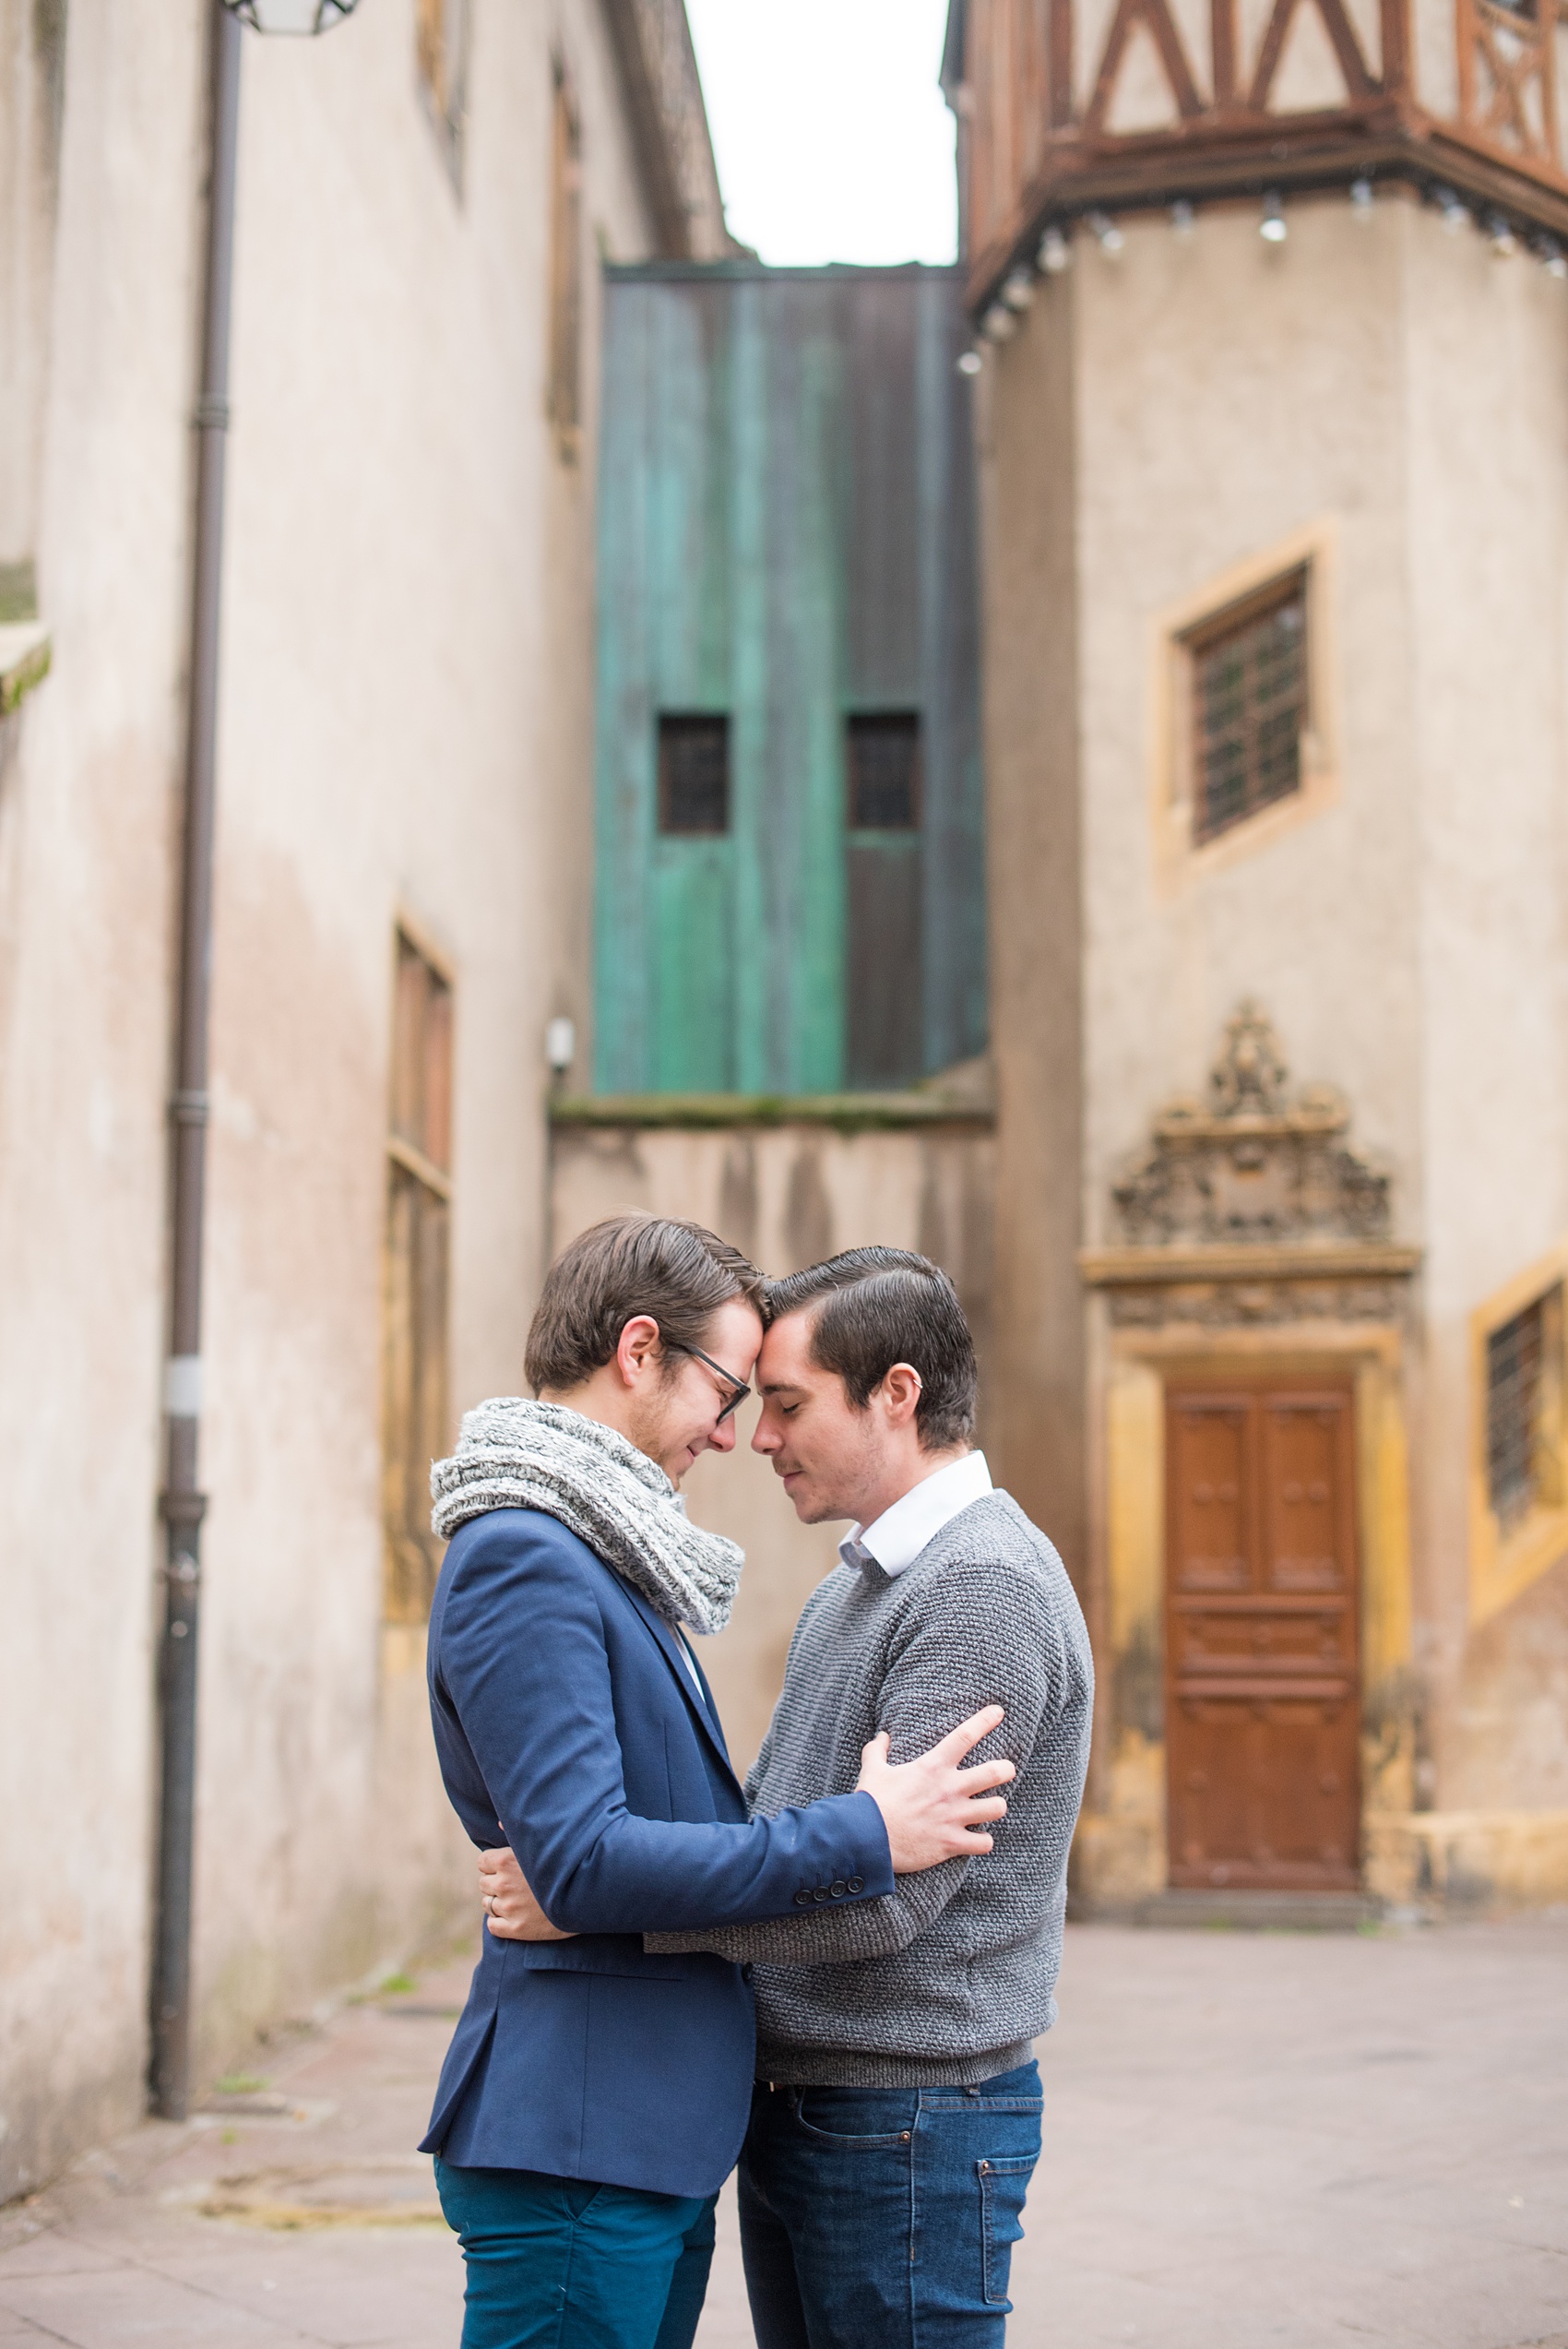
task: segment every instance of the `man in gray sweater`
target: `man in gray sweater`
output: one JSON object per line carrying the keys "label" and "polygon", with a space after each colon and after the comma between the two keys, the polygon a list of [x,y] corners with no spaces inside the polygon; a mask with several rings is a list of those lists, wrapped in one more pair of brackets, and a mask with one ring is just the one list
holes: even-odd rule
{"label": "man in gray sweater", "polygon": [[803,1521],[854,1519],[837,1568],[809,1600],[791,1644],[783,1690],[745,1793],[762,1816],[874,1782],[878,1771],[918,1755],[985,1704],[1002,1704],[1005,1717],[975,1756],[1005,1755],[1017,1768],[990,1853],[899,1878],[886,1898],[850,1905],[837,1883],[797,1895],[802,1914],[756,1926],[644,1937],[653,1950],[711,1950],[748,1966],[757,2003],[758,2082],[739,2178],[743,2253],[758,2349],[990,2349],[1003,2340],[1010,2253],[1039,2146],[1041,2093],[1030,2043],[1054,2021],[1069,1847],[1087,1761],[1093,1670],[1081,1611],[1056,1551],[990,1475],[972,1442],[977,1373],[971,1338],[951,1282],[922,1257],[863,1247],[773,1284],[758,1378],[765,1404],[753,1446],[768,1456]]}

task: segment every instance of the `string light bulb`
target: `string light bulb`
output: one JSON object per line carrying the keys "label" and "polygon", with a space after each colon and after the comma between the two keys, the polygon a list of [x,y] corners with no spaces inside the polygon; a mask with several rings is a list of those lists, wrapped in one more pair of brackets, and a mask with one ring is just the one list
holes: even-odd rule
{"label": "string light bulb", "polygon": [[1038,253],[1038,264],[1042,272],[1051,276],[1060,275],[1070,267],[1072,256],[1070,244],[1061,227],[1052,224],[1045,230]]}
{"label": "string light bulb", "polygon": [[1272,192],[1265,197],[1263,214],[1259,226],[1259,233],[1267,244],[1278,245],[1284,243],[1288,235],[1288,227],[1284,217],[1279,194]]}
{"label": "string light bulb", "polygon": [[1103,211],[1095,210],[1087,215],[1087,225],[1098,240],[1101,252],[1106,257],[1113,259],[1120,256],[1124,248],[1125,241],[1123,233],[1112,219]]}
{"label": "string light bulb", "polygon": [[1442,186],[1433,191],[1433,200],[1440,211],[1443,227],[1451,234],[1457,234],[1469,224],[1470,213],[1453,187]]}
{"label": "string light bulb", "polygon": [[1170,217],[1172,229],[1177,237],[1189,238],[1194,233],[1196,216],[1194,205],[1188,199],[1181,198],[1172,203],[1170,209]]}
{"label": "string light bulb", "polygon": [[1354,213],[1359,220],[1369,220],[1374,208],[1374,194],[1372,181],[1362,174],[1352,182],[1349,192],[1350,202]]}
{"label": "string light bulb", "polygon": [[956,369],[959,374],[968,377],[974,377],[982,372],[983,361],[981,352],[978,349],[970,347],[961,354],[956,363]]}
{"label": "string light bulb", "polygon": [[1001,300],[1013,312],[1020,314],[1030,308],[1035,298],[1035,287],[1032,273],[1026,268],[1020,267],[1014,269],[1005,280],[1001,291]]}
{"label": "string light bulb", "polygon": [[999,302],[992,304],[986,312],[980,323],[980,333],[988,340],[995,344],[1010,340],[1016,330],[1017,320],[1015,313],[1003,303]]}
{"label": "string light bulb", "polygon": [[1486,232],[1494,257],[1502,259],[1514,257],[1518,250],[1518,242],[1510,224],[1504,216],[1494,212],[1489,216],[1486,224]]}
{"label": "string light bulb", "polygon": [[1538,240],[1535,249],[1548,275],[1560,281],[1568,279],[1568,256],[1560,242],[1552,236],[1544,234]]}

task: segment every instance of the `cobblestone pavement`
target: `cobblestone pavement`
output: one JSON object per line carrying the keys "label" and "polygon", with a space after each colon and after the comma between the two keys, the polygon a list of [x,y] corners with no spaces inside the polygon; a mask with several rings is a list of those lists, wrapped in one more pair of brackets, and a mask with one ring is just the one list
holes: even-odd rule
{"label": "cobblestone pavement", "polygon": [[[1568,2349],[1568,1919],[1338,1936],[1071,1929],[1062,1986],[1063,2022],[1042,2045],[1047,2141],[1015,2265],[1011,2349],[1269,2349],[1372,2343],[1435,2349]],[[412,2152],[468,1969],[459,1964],[358,2005],[267,2055],[188,2126],[150,2123],[0,2217],[0,2349],[49,2341],[88,2349],[235,2343],[256,2348],[455,2349],[460,2322],[460,2257],[440,2222],[427,2164]],[[699,2349],[751,2349],[730,2198]]]}

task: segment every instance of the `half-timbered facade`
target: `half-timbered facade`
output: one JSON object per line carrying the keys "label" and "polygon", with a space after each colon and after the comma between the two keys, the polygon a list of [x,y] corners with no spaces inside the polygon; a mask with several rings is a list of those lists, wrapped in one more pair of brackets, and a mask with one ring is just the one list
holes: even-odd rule
{"label": "half-timbered facade", "polygon": [[1012,268],[1032,262],[1044,229],[1063,216],[1273,189],[1283,194],[1342,184],[1347,173],[1451,190],[1517,228],[1568,233],[1568,25],[1550,0],[963,0],[955,9],[945,73],[962,123],[967,239],[972,292],[979,302],[1001,287]]}

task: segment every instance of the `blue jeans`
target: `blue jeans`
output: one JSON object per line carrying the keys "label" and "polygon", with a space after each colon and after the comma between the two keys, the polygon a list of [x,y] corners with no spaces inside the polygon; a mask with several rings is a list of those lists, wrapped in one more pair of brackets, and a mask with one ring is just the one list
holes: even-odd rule
{"label": "blue jeans", "polygon": [[1021,2212],[1040,2147],[1041,2093],[1037,2065],[1033,2062],[972,2087],[880,2089],[757,2086],[740,2168],[739,2202],[746,2280],[758,2349],[1000,2349],[1004,2331],[1011,2246],[1022,2236]]}
{"label": "blue jeans", "polygon": [[435,2177],[445,2214],[460,2241],[467,2266],[462,2349],[691,2349],[706,2291],[715,2238],[714,2198],[682,2198],[518,2170],[454,2166],[436,2157]]}

